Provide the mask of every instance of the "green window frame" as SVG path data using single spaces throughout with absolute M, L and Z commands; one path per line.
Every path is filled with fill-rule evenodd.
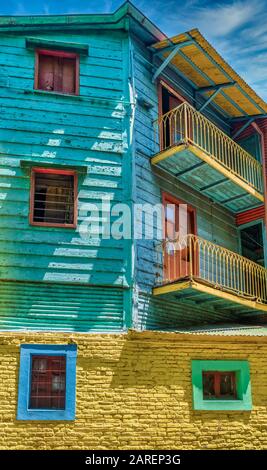
M 219 411 L 230 410 L 243 410 L 250 411 L 252 408 L 252 404 L 251 387 L 249 362 L 246 360 L 192 360 L 192 377 L 193 399 L 193 409 L 198 410 L 215 410 Z M 235 372 L 236 380 L 237 398 L 229 400 L 227 399 L 203 399 L 203 372 L 208 372 L 208 371 L 231 372 Z

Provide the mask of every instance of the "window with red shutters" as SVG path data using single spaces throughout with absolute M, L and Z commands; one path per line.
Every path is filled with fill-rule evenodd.
M 29 406 L 30 409 L 65 409 L 66 379 L 66 356 L 50 356 L 38 355 L 32 356 L 31 373 L 30 401 Z
M 57 51 L 52 51 L 40 50 L 36 52 L 35 88 L 41 90 L 52 92 L 57 92 L 67 94 L 79 94 L 79 58 L 77 54 Z
M 203 397 L 206 401 L 206 399 L 237 399 L 236 380 L 236 373 L 223 371 L 224 372 L 214 371 L 203 371 L 202 377 L 203 379 Z

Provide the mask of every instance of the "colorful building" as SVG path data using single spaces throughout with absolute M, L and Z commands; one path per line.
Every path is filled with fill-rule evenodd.
M 113 14 L 101 15 L 32 16 L 0 17 L 1 70 L 0 89 L 1 119 L 0 292 L 0 449 L 267 449 L 267 329 L 265 325 L 267 310 L 266 178 L 267 170 L 267 105 L 224 60 L 197 29 L 168 38 L 131 3 L 126 2 Z

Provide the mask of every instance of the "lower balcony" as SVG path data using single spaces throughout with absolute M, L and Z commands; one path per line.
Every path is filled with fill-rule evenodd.
M 187 235 L 183 240 L 171 241 L 165 241 L 159 245 L 157 252 L 159 259 L 159 269 L 157 283 L 153 290 L 153 295 L 167 297 L 171 300 L 178 300 L 194 306 L 230 312 L 232 310 L 236 313 L 251 315 L 253 313 L 267 313 L 267 269 L 236 253 L 194 235 Z
M 189 105 L 184 103 L 158 118 L 154 143 L 160 143 L 161 150 L 151 158 L 152 165 L 166 171 L 179 180 L 235 213 L 244 211 L 262 204 L 264 200 L 262 167 L 261 163 L 252 156 L 199 112 Z

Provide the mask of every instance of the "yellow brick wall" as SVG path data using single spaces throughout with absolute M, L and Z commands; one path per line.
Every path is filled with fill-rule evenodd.
M 172 333 L 144 332 L 113 335 L 103 334 L 27 333 L 0 333 L 0 449 L 185 449 L 267 449 L 267 338 L 218 337 L 179 335 Z M 19 357 L 19 347 L 21 343 L 67 344 L 71 339 L 78 344 L 77 375 L 77 416 L 75 422 L 51 422 L 17 421 L 16 416 Z M 193 411 L 192 406 L 192 396 L 190 359 L 246 359 L 250 361 L 253 404 L 253 412 L 223 411 Z

